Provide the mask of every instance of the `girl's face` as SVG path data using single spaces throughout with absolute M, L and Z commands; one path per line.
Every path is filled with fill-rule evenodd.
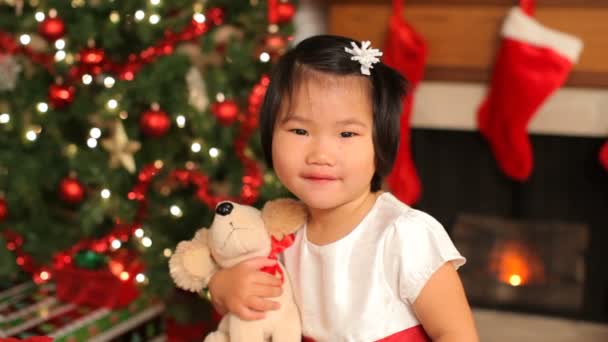
M 310 71 L 306 74 L 294 91 L 291 101 L 291 106 L 285 105 L 278 116 L 273 135 L 272 154 L 274 169 L 280 181 L 296 196 L 312 209 L 331 209 L 348 203 L 370 193 L 370 183 L 375 170 L 374 159 L 372 106 L 369 86 L 364 78 L 353 76 L 333 77 Z

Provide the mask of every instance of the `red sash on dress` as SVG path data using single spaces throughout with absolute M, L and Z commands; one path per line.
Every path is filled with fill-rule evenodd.
M 417 325 L 379 340 L 375 342 L 431 342 L 430 337 L 426 333 L 422 326 L 423 325 Z M 304 337 L 302 338 L 302 342 L 315 342 L 312 338 Z

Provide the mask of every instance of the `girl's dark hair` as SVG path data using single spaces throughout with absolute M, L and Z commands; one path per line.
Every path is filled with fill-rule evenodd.
M 295 87 L 301 78 L 299 74 L 303 70 L 310 70 L 323 73 L 343 76 L 350 75 L 357 75 L 369 79 L 371 91 L 373 116 L 373 141 L 375 156 L 375 167 L 376 171 L 371 182 L 371 191 L 375 192 L 381 189 L 382 180 L 392 169 L 396 156 L 399 144 L 400 128 L 400 116 L 402 108 L 402 99 L 406 94 L 407 81 L 396 71 L 381 62 L 375 63 L 370 71 L 370 76 L 362 75 L 360 62 L 351 60 L 352 55 L 345 51 L 345 47 L 352 48 L 351 42 L 355 42 L 358 46 L 362 44 L 346 37 L 327 35 L 308 37 L 282 56 L 272 71 L 269 84 L 260 113 L 260 124 L 261 142 L 267 165 L 273 168 L 272 153 L 272 143 L 273 133 L 279 112 L 286 99 L 290 99 Z

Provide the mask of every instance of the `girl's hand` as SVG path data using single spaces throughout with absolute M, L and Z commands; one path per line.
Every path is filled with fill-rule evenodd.
M 221 314 L 229 312 L 236 315 L 243 320 L 258 320 L 265 317 L 265 311 L 279 309 L 279 302 L 269 300 L 266 298 L 277 297 L 282 294 L 281 280 L 274 276 L 259 270 L 264 267 L 274 266 L 278 261 L 261 257 L 244 261 L 230 268 L 222 269 L 215 273 L 210 280 L 208 286 L 215 309 Z

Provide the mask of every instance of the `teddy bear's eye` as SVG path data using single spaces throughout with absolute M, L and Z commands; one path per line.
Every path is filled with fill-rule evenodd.
M 227 202 L 224 202 L 224 203 L 219 204 L 217 208 L 216 209 L 216 213 L 223 216 L 226 216 L 230 214 L 234 207 L 231 203 Z

